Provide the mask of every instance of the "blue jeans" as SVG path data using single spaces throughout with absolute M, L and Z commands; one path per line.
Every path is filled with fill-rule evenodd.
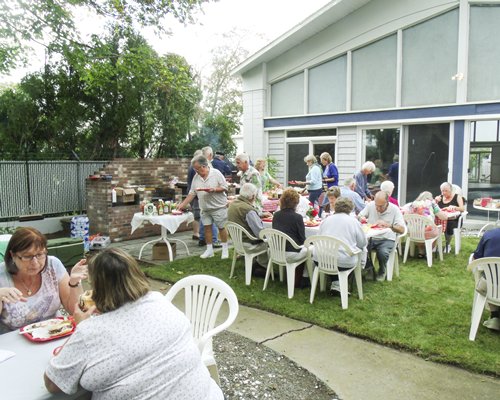
M 202 221 L 200 218 L 199 225 L 199 240 L 201 241 L 205 241 L 205 237 L 204 226 Z M 215 224 L 212 224 L 213 243 L 217 242 L 218 234 L 218 230 Z
M 368 256 L 369 262 L 367 262 L 368 269 L 370 264 L 372 268 L 373 266 L 372 260 L 370 259 L 371 255 L 371 251 L 374 250 L 376 254 L 379 264 L 379 269 L 378 273 L 382 274 L 386 271 L 386 267 L 390 254 L 394 247 L 396 241 L 385 239 L 370 239 L 368 246 Z
M 315 202 L 317 202 L 323 190 L 320 188 L 321 189 L 307 191 L 309 192 L 309 200 L 313 205 L 314 207 Z

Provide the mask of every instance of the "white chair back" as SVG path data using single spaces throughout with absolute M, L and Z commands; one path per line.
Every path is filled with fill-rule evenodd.
M 264 228 L 260 233 L 260 238 L 264 240 L 268 244 L 269 250 L 270 260 L 275 263 L 282 265 L 286 265 L 286 245 L 289 241 L 296 249 L 300 248 L 294 241 L 293 239 L 284 233 L 274 229 L 270 228 Z
M 231 222 L 227 222 L 225 226 L 228 231 L 230 237 L 232 241 L 234 247 L 237 252 L 241 254 L 245 254 L 243 235 L 244 235 L 252 241 L 258 241 L 258 239 L 249 233 L 245 228 L 240 225 L 236 223 Z
M 471 316 L 471 325 L 469 335 L 469 340 L 474 341 L 485 306 L 488 303 L 500 306 L 500 257 L 487 257 L 471 261 L 468 266 L 468 270 L 473 272 L 476 285 L 476 288 L 479 281 L 484 278 L 486 281 L 486 294 L 479 293 L 475 288 Z
M 342 249 L 349 256 L 353 256 L 361 253 L 361 250 L 353 251 L 346 242 L 334 237 L 323 235 L 317 235 L 307 238 L 304 245 L 308 247 L 310 246 L 314 246 L 314 258 L 316 261 L 319 269 L 323 272 L 330 274 L 338 274 L 338 262 L 339 250 Z
M 182 279 L 175 283 L 165 296 L 170 302 L 182 290 L 184 290 L 184 312 L 190 321 L 193 336 L 198 345 L 202 357 L 205 357 L 205 352 L 212 352 L 211 340 L 212 336 L 222 331 L 231 325 L 235 320 L 239 310 L 239 305 L 236 295 L 230 286 L 220 279 L 213 276 L 203 275 L 192 275 Z M 222 305 L 226 301 L 229 305 L 229 314 L 224 321 L 216 325 L 218 315 Z
M 424 242 L 425 240 L 425 231 L 427 226 L 436 227 L 435 223 L 427 217 L 415 214 L 405 214 L 404 217 L 407 226 L 408 236 L 413 240 Z

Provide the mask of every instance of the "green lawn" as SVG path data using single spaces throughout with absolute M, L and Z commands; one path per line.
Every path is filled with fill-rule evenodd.
M 468 340 L 474 283 L 472 275 L 466 269 L 468 258 L 477 245 L 478 238 L 463 238 L 461 255 L 445 254 L 443 262 L 435 261 L 432 268 L 428 268 L 425 259 L 409 259 L 405 266 L 400 261 L 400 277 L 395 277 L 392 282 L 363 282 L 364 300 L 358 300 L 356 292 L 349 298 L 349 310 L 341 310 L 340 297 L 333 297 L 326 293 L 318 291 L 313 305 L 309 303 L 310 289 L 296 289 L 293 300 L 287 299 L 285 282 L 271 281 L 266 291 L 262 292 L 263 278 L 252 278 L 251 286 L 245 286 L 243 260 L 237 262 L 235 277 L 229 279 L 231 260 L 221 260 L 217 257 L 203 261 L 197 257 L 182 259 L 166 265 L 144 268 L 147 275 L 155 279 L 174 282 L 188 275 L 201 273 L 217 276 L 231 285 L 235 291 L 241 304 L 265 310 L 386 345 L 413 353 L 429 360 L 457 365 L 475 372 L 500 376 L 500 334 L 480 326 L 474 343 Z M 485 311 L 483 320 L 489 315 Z

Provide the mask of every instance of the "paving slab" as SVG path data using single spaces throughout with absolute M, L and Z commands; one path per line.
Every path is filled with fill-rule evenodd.
M 473 374 L 459 368 L 426 361 L 416 356 L 315 326 L 302 323 L 262 311 L 242 307 L 239 318 L 230 330 L 261 343 L 289 358 L 318 377 L 336 392 L 342 400 L 352 400 L 381 399 L 388 400 L 414 399 L 423 400 L 445 400 L 472 399 L 491 400 L 500 398 L 500 380 L 482 375 Z M 283 334 L 276 335 L 277 331 Z

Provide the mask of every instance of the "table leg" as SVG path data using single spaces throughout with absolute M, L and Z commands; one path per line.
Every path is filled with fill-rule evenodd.
M 142 245 L 142 247 L 141 247 L 138 259 L 140 260 L 142 256 L 142 253 L 144 249 L 147 245 L 161 241 L 164 238 L 160 238 L 156 239 L 149 241 Z

